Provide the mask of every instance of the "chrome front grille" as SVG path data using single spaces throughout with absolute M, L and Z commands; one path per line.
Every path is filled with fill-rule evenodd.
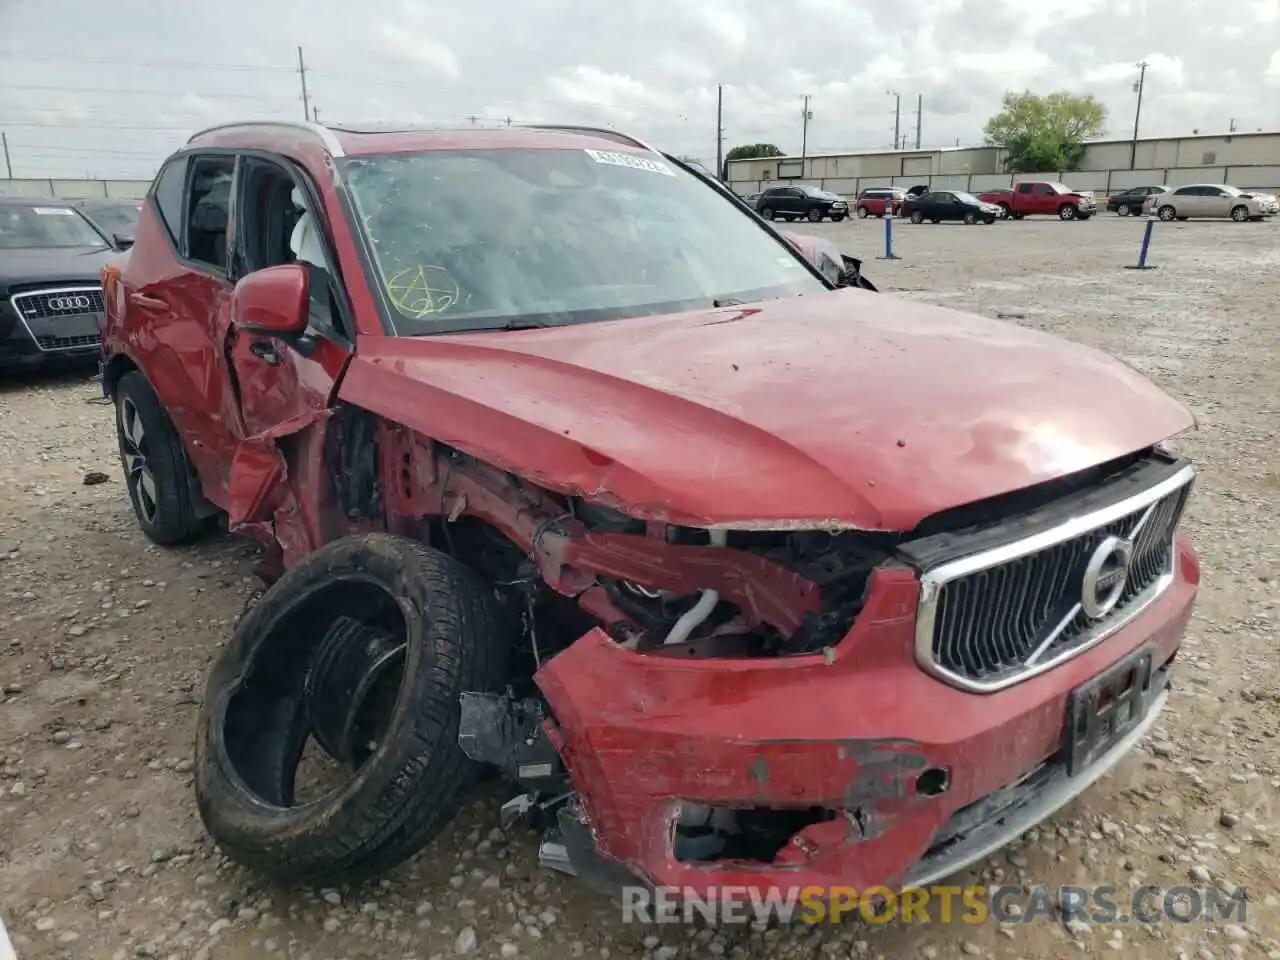
M 1140 492 L 1022 539 L 947 563 L 924 576 L 917 628 L 917 658 L 935 675 L 965 689 L 988 692 L 1020 682 L 1086 650 L 1119 629 L 1160 594 L 1172 582 L 1175 559 L 1174 537 L 1195 475 L 1189 465 Z
M 51 319 L 64 317 L 100 314 L 104 312 L 104 301 L 101 287 L 76 286 L 74 287 L 51 288 L 12 294 L 11 299 L 14 307 L 24 321 Z

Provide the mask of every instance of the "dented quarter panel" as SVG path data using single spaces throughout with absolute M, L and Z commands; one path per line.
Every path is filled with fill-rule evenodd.
M 630 514 L 692 525 L 736 524 L 766 526 L 808 520 L 867 529 L 907 530 L 932 513 L 1057 478 L 1157 443 L 1193 425 L 1191 414 L 1136 371 L 1097 351 L 1013 325 L 853 288 L 742 308 L 526 331 L 412 338 L 363 338 L 340 392 L 343 398 L 550 488 L 619 504 Z
M 920 670 L 913 657 L 914 614 L 920 584 L 908 570 L 883 568 L 874 574 L 866 606 L 853 628 L 831 655 L 752 660 L 675 660 L 626 651 L 597 629 L 542 666 L 536 679 L 551 708 L 562 756 L 604 853 L 651 882 L 706 887 L 714 883 L 777 883 L 777 870 L 807 867 L 806 882 L 893 883 L 924 853 L 932 836 L 956 810 L 1012 782 L 1058 751 L 1062 742 L 1067 693 L 1145 641 L 1160 664 L 1172 656 L 1189 617 L 1199 579 L 1193 555 L 1182 544 L 1179 580 L 1124 630 L 1056 669 L 993 695 L 973 694 L 945 685 Z M 678 863 L 669 848 L 677 800 L 725 806 L 824 807 L 861 811 L 866 830 L 855 836 L 840 822 L 812 826 L 775 864 Z M 924 797 L 914 790 L 918 773 L 934 766 L 948 769 L 949 784 L 942 796 Z

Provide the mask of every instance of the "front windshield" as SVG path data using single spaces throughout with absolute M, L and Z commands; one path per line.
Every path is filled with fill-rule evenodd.
M 111 233 L 117 233 L 122 235 L 131 236 L 135 233 L 140 215 L 141 206 L 130 204 L 90 206 L 85 210 L 90 217 Z
M 105 239 L 78 213 L 70 207 L 6 204 L 0 206 L 0 249 L 16 250 L 25 249 L 99 247 L 106 246 Z
M 1242 196 L 1243 191 L 1233 186 L 1223 185 L 1222 188 L 1229 196 Z
M 1070 188 L 1059 182 L 1051 182 L 1049 185 L 1054 192 L 1060 194 L 1066 194 L 1072 192 Z
M 351 157 L 342 171 L 391 313 L 396 334 L 407 335 L 525 325 L 554 325 L 650 315 L 823 291 L 827 289 L 802 261 L 714 187 L 652 154 L 559 148 L 519 149 L 507 148 Z
M 958 200 L 964 203 L 979 205 L 982 203 L 977 197 L 969 193 L 960 191 L 951 191 Z

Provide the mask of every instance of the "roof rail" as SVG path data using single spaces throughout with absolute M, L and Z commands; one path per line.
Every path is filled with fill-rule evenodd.
M 528 124 L 524 126 L 534 129 L 575 133 L 585 133 L 597 135 L 642 148 L 651 152 L 662 154 L 659 150 L 641 139 L 609 128 L 581 125 L 547 124 Z
M 200 137 L 217 131 L 245 127 L 282 127 L 303 130 L 316 136 L 333 157 L 345 157 L 343 147 L 330 129 L 319 124 L 302 121 L 280 121 L 243 121 L 221 124 L 198 131 L 189 138 L 186 143 L 190 144 Z

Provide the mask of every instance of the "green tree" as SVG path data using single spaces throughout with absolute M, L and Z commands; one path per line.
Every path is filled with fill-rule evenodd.
M 1063 90 L 1039 97 L 1028 90 L 1021 93 L 1005 93 L 1001 111 L 987 121 L 984 130 L 987 143 L 1003 147 L 1007 152 L 1005 166 L 1011 172 L 1044 172 L 1076 169 L 1083 157 L 1085 141 L 1098 137 L 1103 131 L 1107 114 L 1105 106 L 1092 95 L 1078 96 Z
M 725 156 L 724 163 L 724 168 L 721 172 L 721 177 L 723 181 L 728 181 L 728 162 L 737 160 L 779 157 L 785 156 L 784 152 L 774 144 L 768 143 L 757 143 L 755 144 L 744 144 L 731 148 Z

